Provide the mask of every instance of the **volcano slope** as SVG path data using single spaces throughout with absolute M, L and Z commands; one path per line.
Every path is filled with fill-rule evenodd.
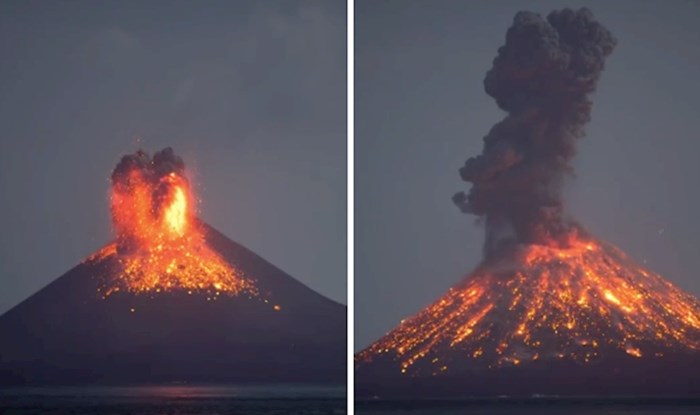
M 319 295 L 244 247 L 230 240 L 209 226 L 200 223 L 208 246 L 228 264 L 255 283 L 256 293 L 236 295 L 185 289 L 145 293 L 136 293 L 123 290 L 103 296 L 103 288 L 121 267 L 116 253 L 91 257 L 0 317 L 0 379 L 4 384 L 129 383 L 185 381 L 192 382 L 345 382 L 346 312 L 345 307 Z
M 575 242 L 567 250 L 537 246 L 518 246 L 509 254 L 483 263 L 479 268 L 427 308 L 410 318 L 356 356 L 356 391 L 361 395 L 453 396 L 559 394 L 574 395 L 694 395 L 700 393 L 699 359 L 700 337 L 700 301 L 652 272 L 637 265 L 612 245 L 588 239 Z

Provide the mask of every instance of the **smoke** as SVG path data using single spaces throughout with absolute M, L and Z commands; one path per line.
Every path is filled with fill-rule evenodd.
M 565 216 L 561 192 L 562 180 L 573 171 L 570 163 L 575 154 L 577 140 L 584 136 L 584 125 L 590 121 L 591 103 L 589 96 L 595 89 L 607 56 L 613 51 L 616 41 L 608 30 L 595 20 L 590 10 L 583 8 L 576 11 L 569 9 L 551 12 L 545 21 L 539 14 L 519 11 L 507 33 L 505 45 L 500 48 L 484 81 L 485 90 L 508 115 L 485 135 L 483 153 L 467 160 L 459 172 L 462 179 L 473 184 L 468 194 L 461 192 L 454 195 L 453 201 L 463 212 L 477 215 L 485 219 L 486 234 L 485 253 L 490 255 L 502 244 L 520 243 L 566 246 L 568 238 L 578 227 Z
M 144 233 L 149 223 L 157 221 L 162 215 L 164 206 L 176 186 L 189 188 L 185 172 L 186 168 L 183 160 L 169 147 L 154 154 L 152 158 L 142 150 L 123 156 L 111 174 L 112 187 L 111 206 L 113 223 L 119 239 L 126 243 L 135 237 L 151 237 Z
M 173 152 L 172 148 L 168 147 L 155 153 L 152 159 L 144 150 L 139 150 L 133 154 L 124 155 L 113 171 L 111 178 L 113 185 L 128 185 L 131 172 L 136 170 L 140 172 L 142 176 L 156 182 L 173 172 L 184 177 L 185 165 L 182 159 Z

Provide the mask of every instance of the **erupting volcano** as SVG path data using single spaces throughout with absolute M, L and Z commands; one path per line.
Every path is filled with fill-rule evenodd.
M 89 262 L 100 261 L 110 257 L 118 258 L 122 270 L 101 288 L 105 296 L 120 290 L 148 293 L 177 289 L 183 289 L 208 292 L 210 298 L 225 293 L 232 294 L 245 293 L 252 295 L 258 294 L 252 282 L 244 277 L 241 272 L 225 262 L 217 253 L 207 246 L 203 229 L 195 217 L 195 200 L 187 178 L 183 161 L 169 148 L 155 154 L 152 159 L 142 151 L 123 157 L 112 174 L 111 210 L 117 241 L 107 246 L 89 258 Z
M 198 218 L 195 195 L 182 160 L 169 147 L 151 156 L 141 151 L 123 157 L 112 173 L 110 201 L 115 240 L 88 257 L 79 265 L 0 317 L 0 384 L 189 382 L 343 382 L 345 374 L 345 307 L 316 293 L 245 248 L 228 239 Z
M 561 192 L 562 183 L 571 172 L 576 141 L 584 136 L 583 128 L 590 119 L 591 99 L 606 59 L 617 43 L 608 30 L 595 20 L 588 9 L 550 12 L 546 19 L 531 12 L 519 12 L 485 79 L 485 90 L 508 115 L 485 136 L 483 154 L 468 160 L 460 170 L 461 179 L 472 184 L 469 194 L 459 193 L 452 199 L 463 212 L 479 216 L 487 228 L 483 262 L 472 273 L 432 304 L 356 355 L 356 376 L 359 394 L 410 394 L 415 397 L 529 394 L 661 394 L 684 395 L 700 393 L 699 359 L 700 339 L 700 301 L 656 274 L 640 266 L 611 244 L 596 239 L 565 213 Z

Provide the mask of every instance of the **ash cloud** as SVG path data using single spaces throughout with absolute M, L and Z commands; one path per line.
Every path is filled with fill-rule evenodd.
M 571 164 L 578 140 L 584 136 L 584 126 L 590 121 L 591 103 L 589 96 L 595 89 L 606 59 L 613 51 L 616 41 L 609 31 L 595 20 L 590 10 L 584 8 L 577 10 L 565 9 L 551 12 L 544 20 L 538 13 L 518 12 L 507 33 L 505 45 L 500 48 L 484 81 L 485 90 L 508 115 L 485 135 L 483 153 L 467 160 L 459 172 L 462 179 L 472 184 L 469 193 L 459 192 L 452 199 L 462 211 L 484 218 L 486 227 L 485 251 L 488 257 L 503 244 L 522 243 L 566 246 L 568 237 L 578 226 L 565 216 L 561 190 L 562 180 L 573 171 Z
M 173 172 L 184 177 L 185 169 L 184 161 L 178 156 L 174 152 L 169 146 L 167 148 L 155 153 L 152 158 L 144 150 L 139 150 L 132 154 L 124 155 L 111 174 L 112 185 L 124 184 L 128 185 L 131 171 L 138 170 L 142 177 L 154 183 L 156 183 L 166 176 Z

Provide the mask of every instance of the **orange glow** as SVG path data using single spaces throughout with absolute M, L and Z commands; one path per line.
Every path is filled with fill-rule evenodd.
M 538 245 L 522 246 L 508 259 L 481 266 L 461 283 L 415 316 L 404 320 L 402 324 L 356 356 L 357 364 L 379 358 L 380 353 L 397 362 L 399 370 L 409 376 L 441 374 L 439 368 L 444 365 L 454 368 L 481 364 L 485 366 L 524 365 L 548 359 L 566 359 L 585 364 L 605 354 L 628 355 L 637 359 L 646 354 L 659 358 L 668 349 L 691 351 L 700 350 L 700 300 L 679 289 L 661 277 L 639 266 L 611 244 L 575 237 L 568 249 Z
M 99 290 L 104 297 L 120 291 L 139 293 L 157 293 L 181 289 L 191 294 L 196 291 L 206 292 L 212 301 L 223 293 L 232 295 L 244 293 L 252 297 L 258 293 L 252 281 L 228 263 L 207 245 L 204 232 L 195 215 L 194 197 L 187 178 L 175 172 L 168 173 L 156 181 L 142 169 L 133 168 L 126 176 L 113 184 L 111 195 L 111 208 L 117 241 L 105 247 L 86 260 L 97 261 L 116 260 L 120 271 L 116 277 L 107 279 Z
M 626 349 L 626 353 L 630 355 L 638 358 L 642 357 L 642 354 L 639 348 L 629 347 Z
M 165 208 L 164 217 L 166 223 L 171 232 L 179 236 L 184 235 L 186 229 L 187 219 L 187 202 L 182 187 L 178 186 L 174 188 L 173 195 L 173 199 L 169 205 Z
M 621 304 L 620 302 L 614 294 L 608 290 L 606 290 L 604 294 L 605 298 L 610 301 L 619 306 Z

